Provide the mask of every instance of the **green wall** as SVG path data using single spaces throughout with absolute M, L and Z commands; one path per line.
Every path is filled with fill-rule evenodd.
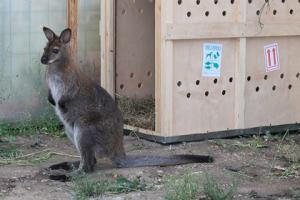
M 42 31 L 42 26 L 48 26 L 58 33 L 66 27 L 67 15 L 67 6 L 66 1 L 62 0 L 0 0 L 0 121 L 16 121 L 35 117 L 39 117 L 46 114 L 52 109 L 47 101 L 46 87 L 44 77 L 45 66 L 40 64 L 40 59 L 46 40 Z M 85 71 L 94 73 L 96 68 L 96 70 L 100 69 L 98 61 L 100 56 L 100 41 L 98 32 L 99 28 L 100 4 L 100 0 L 88 0 L 90 1 L 79 0 L 79 15 L 78 54 L 80 63 L 84 65 Z

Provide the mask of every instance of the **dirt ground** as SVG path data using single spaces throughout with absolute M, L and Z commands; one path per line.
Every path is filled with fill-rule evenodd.
M 143 140 L 133 136 L 126 136 L 125 139 L 126 150 L 128 154 L 149 154 L 153 155 L 188 154 L 208 154 L 214 157 L 215 161 L 210 164 L 191 164 L 172 167 L 148 167 L 128 169 L 109 169 L 101 171 L 106 174 L 115 174 L 122 175 L 129 179 L 140 175 L 146 182 L 155 185 L 151 191 L 112 195 L 107 195 L 96 199 L 134 199 L 138 200 L 145 199 L 164 199 L 164 194 L 163 181 L 165 177 L 172 176 L 180 176 L 188 171 L 201 174 L 208 173 L 213 174 L 221 184 L 226 185 L 237 179 L 239 183 L 234 199 L 244 200 L 257 199 L 266 199 L 270 200 L 274 199 L 300 199 L 300 134 L 293 134 L 289 135 L 271 136 L 228 139 L 176 144 L 174 145 L 162 145 Z M 70 182 L 61 182 L 49 180 L 47 176 L 42 173 L 43 169 L 50 165 L 55 163 L 77 159 L 68 155 L 77 155 L 76 151 L 66 138 L 55 138 L 44 135 L 38 135 L 39 145 L 33 145 L 33 139 L 29 137 L 26 138 L 22 137 L 16 139 L 13 143 L 24 152 L 24 155 L 49 149 L 58 153 L 66 155 L 55 155 L 41 163 L 33 165 L 4 164 L 0 165 L 0 199 L 14 200 L 41 199 L 46 200 L 55 199 L 72 199 L 73 197 Z M 96 172 L 90 176 L 96 176 Z

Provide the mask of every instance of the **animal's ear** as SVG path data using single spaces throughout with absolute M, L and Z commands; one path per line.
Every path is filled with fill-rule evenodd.
M 61 32 L 60 38 L 59 36 L 60 42 L 61 42 L 65 44 L 68 44 L 66 43 L 70 42 L 71 38 L 71 29 L 69 28 L 66 29 Z
M 45 35 L 48 40 L 49 41 L 53 41 L 55 37 L 55 33 L 49 28 L 45 27 L 43 27 L 43 31 Z

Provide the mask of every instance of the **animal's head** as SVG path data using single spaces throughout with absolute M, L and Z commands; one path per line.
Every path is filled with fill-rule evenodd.
M 43 27 L 43 31 L 45 35 L 48 40 L 48 42 L 44 50 L 43 56 L 41 58 L 41 63 L 46 65 L 61 61 L 66 55 L 67 48 L 67 44 L 70 42 L 71 36 L 71 29 L 67 28 L 61 32 L 60 36 L 58 36 L 50 29 L 46 27 Z

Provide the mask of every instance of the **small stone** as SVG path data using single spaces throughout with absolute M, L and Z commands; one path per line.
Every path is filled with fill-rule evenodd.
M 143 171 L 140 171 L 136 174 L 139 175 L 143 175 Z
M 201 195 L 199 198 L 199 200 L 206 200 L 207 199 L 205 195 Z
M 112 198 L 112 200 L 124 200 L 124 198 L 122 197 L 116 197 Z
M 113 179 L 117 179 L 118 177 L 118 175 L 117 174 L 113 174 L 112 177 Z

